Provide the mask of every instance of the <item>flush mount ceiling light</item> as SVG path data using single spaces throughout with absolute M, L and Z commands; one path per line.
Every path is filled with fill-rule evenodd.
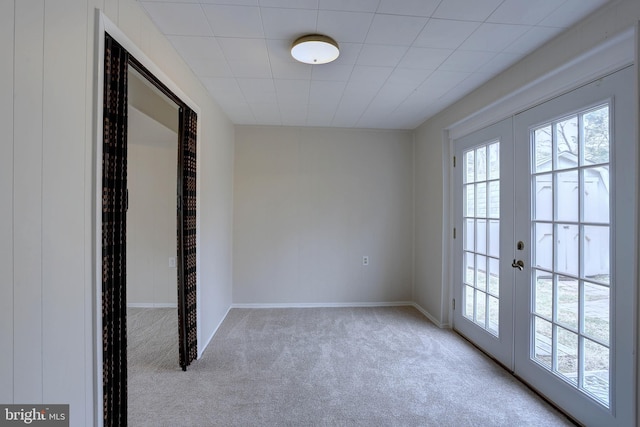
M 327 36 L 316 34 L 302 36 L 293 42 L 291 50 L 291 54 L 297 61 L 309 64 L 323 64 L 331 62 L 338 58 L 339 54 L 339 48 L 337 42 L 331 38 Z

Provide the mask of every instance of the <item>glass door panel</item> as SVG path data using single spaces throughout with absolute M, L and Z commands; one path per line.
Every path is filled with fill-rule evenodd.
M 462 234 L 455 241 L 456 260 L 455 281 L 455 300 L 460 302 L 459 309 L 454 310 L 454 327 L 482 348 L 507 366 L 512 366 L 513 310 L 511 298 L 513 294 L 513 275 L 508 258 L 512 255 L 505 253 L 509 248 L 504 239 L 511 239 L 513 216 L 512 182 L 513 165 L 512 123 L 509 119 L 454 142 L 454 148 L 461 167 L 455 168 L 456 229 Z
M 632 77 L 630 68 L 515 116 L 514 122 L 516 170 L 522 171 L 516 178 L 515 239 L 530 242 L 521 256 L 526 268 L 516 273 L 515 308 L 515 373 L 557 404 L 579 421 L 591 425 L 632 425 L 634 420 L 633 349 L 635 338 L 631 321 L 634 317 L 633 288 L 637 280 L 632 260 L 636 259 L 635 239 L 636 229 L 635 216 L 637 185 L 634 179 L 624 178 L 637 169 L 631 114 L 632 99 L 627 89 Z

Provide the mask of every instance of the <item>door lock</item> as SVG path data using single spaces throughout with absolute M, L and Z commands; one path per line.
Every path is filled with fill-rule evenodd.
M 512 267 L 515 268 L 516 268 L 521 271 L 524 269 L 524 262 L 521 260 L 517 260 L 516 262 L 515 258 L 512 263 Z
M 522 241 L 518 241 L 517 244 L 517 250 L 524 250 L 524 242 Z

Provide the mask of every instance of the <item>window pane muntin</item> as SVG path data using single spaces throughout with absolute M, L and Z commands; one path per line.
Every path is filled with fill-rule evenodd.
M 463 315 L 494 335 L 498 337 L 499 307 L 499 272 L 488 269 L 498 267 L 499 249 L 500 208 L 499 167 L 499 140 L 490 142 L 463 153 L 463 272 L 463 300 Z
M 553 228 L 553 268 L 549 273 L 559 273 L 575 283 L 579 283 L 578 306 L 578 330 L 572 331 L 573 327 L 558 322 L 557 316 L 550 324 L 536 315 L 537 311 L 533 300 L 531 318 L 533 332 L 531 358 L 609 407 L 610 357 L 608 345 L 611 322 L 610 316 L 609 277 L 608 271 L 594 273 L 593 254 L 587 254 L 588 250 L 604 251 L 604 258 L 610 258 L 608 231 L 610 224 L 609 170 L 610 148 L 609 122 L 598 132 L 593 129 L 594 111 L 610 120 L 608 104 L 603 104 L 540 126 L 531 131 L 532 239 L 532 261 L 549 251 L 536 247 L 540 232 L 536 233 L 536 226 L 549 223 Z M 558 373 L 558 338 L 572 337 L 570 341 L 574 343 L 573 332 L 578 338 L 578 360 L 577 381 L 573 381 L 567 373 Z M 576 172 L 578 179 L 577 198 L 572 193 L 568 196 L 579 208 L 578 219 L 572 211 L 567 214 L 566 208 L 571 208 L 569 202 L 563 207 L 557 206 L 559 197 L 557 179 L 570 176 L 575 182 Z M 552 366 L 540 356 L 540 327 L 548 335 L 549 325 L 553 326 L 553 338 L 546 337 L 554 347 Z M 536 191 L 550 184 L 552 190 L 553 218 L 548 218 L 549 194 L 536 197 Z M 576 324 L 571 319 L 566 306 L 560 310 L 561 321 Z M 586 146 L 588 139 L 600 138 L 600 152 L 592 146 Z M 558 296 L 554 294 L 553 307 L 554 317 L 558 314 Z M 570 292 L 564 296 L 571 296 L 570 305 L 575 308 L 575 292 Z M 551 150 L 552 162 L 543 157 Z M 605 245 L 596 245 L 594 240 L 607 241 Z M 608 263 L 598 263 L 599 268 L 608 268 Z M 535 298 L 535 279 L 532 288 L 532 298 Z M 569 233 L 577 242 L 568 240 L 569 235 L 559 233 Z M 597 233 L 606 231 L 601 238 L 596 239 Z M 565 346 L 560 352 L 567 354 Z M 554 177 L 551 181 L 545 175 Z M 564 221 L 559 222 L 558 215 Z M 591 248 L 586 247 L 591 242 Z

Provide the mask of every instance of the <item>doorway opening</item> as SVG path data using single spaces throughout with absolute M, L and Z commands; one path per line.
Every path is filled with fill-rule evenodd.
M 103 421 L 105 425 L 127 425 L 127 216 L 130 203 L 128 180 L 128 129 L 129 107 L 128 102 L 129 70 L 133 69 L 135 74 L 176 105 L 178 112 L 178 129 L 176 189 L 176 262 L 179 364 L 183 371 L 197 356 L 196 234 L 196 167 L 197 115 L 189 106 L 109 34 L 104 32 L 104 54 L 103 87 L 97 90 L 103 90 L 102 123 L 101 212 L 101 280 L 102 286 L 100 298 L 102 313 L 102 373 Z

